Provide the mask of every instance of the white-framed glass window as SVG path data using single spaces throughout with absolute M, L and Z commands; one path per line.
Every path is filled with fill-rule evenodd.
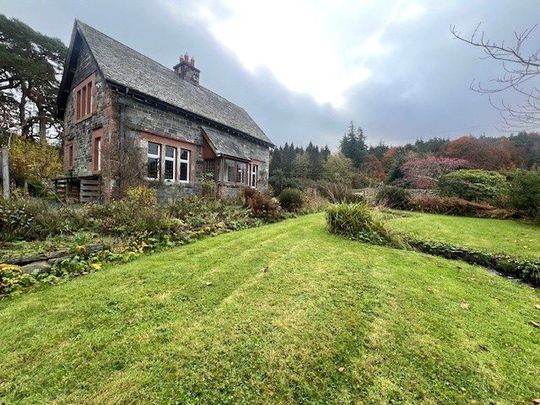
M 189 182 L 190 173 L 190 151 L 185 149 L 181 149 L 179 163 L 180 161 L 180 172 L 179 181 L 182 182 Z
M 254 164 L 251 164 L 250 184 L 252 188 L 257 186 L 258 172 L 258 165 Z
M 239 183 L 244 184 L 246 183 L 247 173 L 247 163 L 237 162 L 236 178 L 236 182 Z
M 160 175 L 160 168 L 161 166 L 160 161 L 161 149 L 161 145 L 153 142 L 148 142 L 147 163 L 147 177 L 150 179 L 159 179 Z
M 164 181 L 175 181 L 176 177 L 176 148 L 171 146 L 165 146 L 164 169 Z

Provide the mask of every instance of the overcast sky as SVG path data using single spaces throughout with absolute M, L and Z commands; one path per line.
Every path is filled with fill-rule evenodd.
M 194 56 L 201 75 L 202 84 L 245 108 L 277 145 L 289 142 L 305 145 L 310 141 L 335 148 L 350 120 L 363 127 L 370 143 L 398 144 L 434 136 L 454 138 L 464 134 L 501 135 L 499 116 L 487 99 L 469 89 L 472 79 L 487 81 L 500 74 L 500 66 L 492 61 L 481 59 L 481 52 L 452 38 L 448 26 L 455 25 L 465 33 L 470 33 L 480 21 L 487 36 L 495 40 L 511 39 L 514 31 L 527 28 L 540 21 L 540 0 L 294 0 L 255 1 L 251 0 L 157 0 L 152 1 L 76 0 L 0 0 L 0 12 L 19 19 L 46 34 L 58 37 L 68 44 L 75 17 L 167 66 L 173 66 L 185 51 Z

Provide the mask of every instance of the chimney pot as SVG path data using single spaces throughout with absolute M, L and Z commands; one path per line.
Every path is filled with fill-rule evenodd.
M 173 67 L 174 71 L 183 79 L 193 84 L 198 85 L 199 83 L 199 75 L 200 71 L 195 66 L 195 58 L 191 57 L 186 53 L 179 58 L 179 63 Z

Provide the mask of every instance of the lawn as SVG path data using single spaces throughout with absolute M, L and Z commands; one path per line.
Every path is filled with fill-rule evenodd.
M 392 227 L 420 239 L 449 243 L 461 247 L 469 247 L 490 252 L 503 253 L 528 258 L 540 258 L 540 226 L 512 220 L 485 219 L 407 212 L 392 216 L 390 223 Z
M 408 251 L 395 250 L 342 239 L 325 231 L 323 215 L 317 214 L 210 238 L 73 280 L 68 283 L 0 302 L 0 403 L 182 403 L 384 403 L 395 402 L 418 403 L 529 403 L 540 395 L 540 330 L 530 322 L 540 322 L 540 292 L 528 286 L 507 280 L 480 268 Z

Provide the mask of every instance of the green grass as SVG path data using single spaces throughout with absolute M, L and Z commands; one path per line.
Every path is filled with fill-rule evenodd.
M 540 331 L 529 322 L 540 322 L 540 293 L 532 288 L 497 276 L 484 269 L 421 254 L 349 241 L 325 232 L 323 215 L 314 214 L 268 226 L 218 236 L 73 280 L 68 283 L 0 302 L 0 403 L 116 403 L 306 403 L 468 403 L 473 400 L 483 403 L 527 403 L 540 395 Z
M 490 252 L 501 253 L 527 258 L 540 258 L 540 226 L 512 220 L 486 219 L 418 213 L 406 213 L 391 217 L 390 225 L 395 229 L 420 239 L 448 243 L 462 247 L 469 247 Z

